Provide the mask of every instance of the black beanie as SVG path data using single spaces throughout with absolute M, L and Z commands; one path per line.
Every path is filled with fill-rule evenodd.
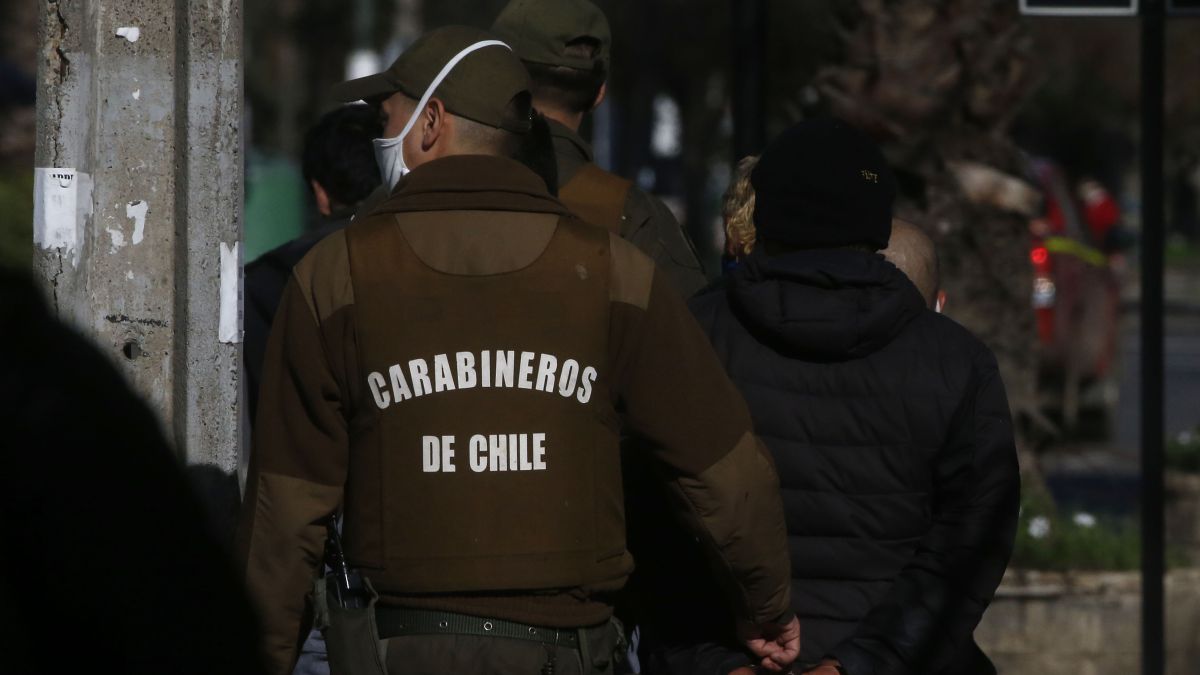
M 803 121 L 787 130 L 766 148 L 751 176 L 755 197 L 754 221 L 759 239 L 778 242 L 801 248 L 832 248 L 855 245 L 868 245 L 879 251 L 887 247 L 891 231 L 892 205 L 895 195 L 894 178 L 879 148 L 869 139 L 843 122 L 833 119 L 822 118 Z

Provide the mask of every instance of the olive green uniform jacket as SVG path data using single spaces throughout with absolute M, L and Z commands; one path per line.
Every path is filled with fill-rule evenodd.
M 603 622 L 612 614 L 610 595 L 623 585 L 633 565 L 624 543 L 619 470 L 613 470 L 619 433 L 630 432 L 646 437 L 684 518 L 707 548 L 741 622 L 756 624 L 776 620 L 789 611 L 789 567 L 777 477 L 763 446 L 753 434 L 748 410 L 677 293 L 648 258 L 620 238 L 582 223 L 547 192 L 540 178 L 516 162 L 496 157 L 458 156 L 436 160 L 411 172 L 378 211 L 321 241 L 294 269 L 277 314 L 267 348 L 247 491 L 238 534 L 238 553 L 263 620 L 265 649 L 275 672 L 289 673 L 304 631 L 305 597 L 322 556 L 325 518 L 344 507 L 347 554 L 381 592 L 383 604 L 448 611 L 556 627 L 580 627 Z M 383 447 L 381 409 L 381 388 L 369 382 L 370 354 L 359 353 L 383 325 L 396 336 L 397 315 L 425 335 L 458 335 L 417 317 L 442 307 L 433 293 L 425 303 L 359 316 L 351 267 L 385 273 L 416 253 L 425 280 L 444 274 L 502 278 L 533 265 L 562 231 L 587 242 L 607 272 L 589 275 L 583 266 L 566 266 L 562 283 L 538 291 L 539 299 L 504 299 L 520 312 L 536 301 L 570 310 L 574 289 L 586 279 L 606 279 L 608 288 L 592 295 L 607 324 L 596 354 L 595 394 L 583 420 L 603 436 L 594 482 L 605 484 L 595 508 L 595 527 L 617 542 L 617 557 L 604 559 L 602 573 L 582 572 L 579 584 L 488 588 L 489 572 L 467 577 L 435 558 L 421 562 L 421 547 L 406 547 L 397 529 L 418 530 L 433 522 L 449 538 L 472 526 L 454 509 L 376 513 L 395 503 L 377 482 L 390 457 L 420 457 L 420 449 Z M 506 314 L 482 317 L 468 338 L 486 341 Z M 378 535 L 405 555 L 366 559 Z M 509 524 L 513 539 L 530 538 L 530 526 L 518 518 Z M 466 405 L 470 397 L 442 391 L 446 405 Z M 549 502 L 532 516 L 553 519 L 559 508 Z M 480 498 L 487 504 L 504 497 L 493 490 Z M 441 429 L 403 429 L 403 433 L 436 434 Z M 422 477 L 392 472 L 411 485 Z M 464 500 L 462 509 L 480 508 L 477 500 Z M 354 519 L 373 521 L 374 531 Z
M 634 185 L 630 185 L 622 208 L 618 234 L 652 259 L 668 280 L 683 297 L 689 297 L 707 285 L 706 276 L 688 236 L 667 206 L 660 200 Z M 558 167 L 558 180 L 561 191 L 586 164 L 594 166 L 592 148 L 578 134 L 559 122 L 548 119 Z M 571 203 L 565 196 L 561 200 L 570 208 Z
M 558 187 L 560 191 L 579 175 L 581 169 L 588 167 L 605 178 L 606 191 L 592 196 L 602 199 L 612 197 L 623 199 L 623 204 L 605 204 L 603 210 L 619 213 L 619 223 L 591 222 L 596 225 L 608 228 L 635 246 L 654 261 L 665 277 L 684 298 L 689 298 L 707 285 L 708 281 L 691 240 L 682 226 L 662 201 L 628 181 L 601 169 L 594 164 L 592 147 L 575 132 L 557 121 L 548 118 L 557 165 Z M 356 217 L 361 218 L 372 212 L 387 200 L 389 191 L 386 185 L 378 188 L 360 205 Z M 560 195 L 560 200 L 584 219 L 588 219 L 568 195 Z

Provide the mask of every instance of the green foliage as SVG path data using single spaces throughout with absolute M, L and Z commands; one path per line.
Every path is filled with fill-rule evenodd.
M 29 268 L 32 257 L 32 213 L 33 173 L 31 169 L 5 169 L 0 172 L 0 267 Z
M 1165 253 L 1165 261 L 1168 267 L 1191 269 L 1200 269 L 1200 245 L 1188 241 L 1186 237 L 1175 235 L 1168 238 Z
M 1057 571 L 1076 570 L 1134 570 L 1140 566 L 1140 539 L 1138 530 L 1132 518 L 1092 517 L 1088 514 L 1060 512 L 1046 495 L 1024 496 L 1011 567 L 1018 568 Z
M 1200 429 L 1184 432 L 1167 442 L 1166 455 L 1166 465 L 1168 469 L 1188 473 L 1200 473 Z

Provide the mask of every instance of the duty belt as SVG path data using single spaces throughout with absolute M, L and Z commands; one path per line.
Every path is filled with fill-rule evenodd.
M 573 649 L 579 649 L 579 633 L 578 629 L 541 627 L 503 620 L 483 618 L 442 611 L 419 610 L 376 606 L 375 611 L 379 640 L 402 636 L 446 634 L 477 636 L 524 640 Z

